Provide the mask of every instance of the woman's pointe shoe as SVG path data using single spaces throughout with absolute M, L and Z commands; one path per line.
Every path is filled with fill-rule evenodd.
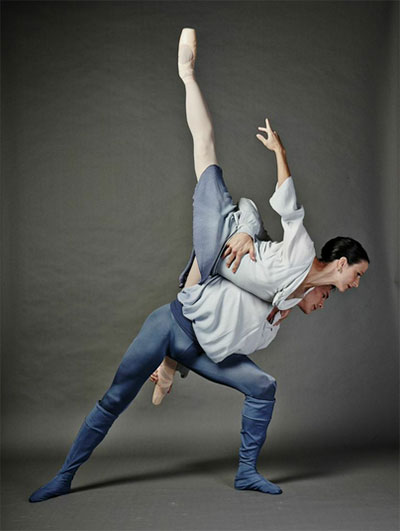
M 174 375 L 176 370 L 177 362 L 166 356 L 158 369 L 158 380 L 155 386 L 152 399 L 152 403 L 155 405 L 159 405 L 162 401 L 166 395 L 166 394 L 170 392 L 172 386 Z
M 197 44 L 196 37 L 196 31 L 192 28 L 184 28 L 181 33 L 178 48 L 178 69 L 179 75 L 183 81 L 188 78 L 194 78 L 194 68 L 196 57 Z

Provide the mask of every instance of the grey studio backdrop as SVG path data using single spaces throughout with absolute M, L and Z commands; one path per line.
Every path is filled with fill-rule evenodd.
M 218 157 L 233 198 L 250 197 L 257 203 L 272 237 L 281 239 L 280 219 L 267 204 L 275 185 L 276 173 L 274 157 L 254 137 L 267 115 L 284 142 L 299 198 L 306 210 L 306 225 L 319 251 L 324 241 L 337 235 L 352 235 L 366 246 L 372 263 L 358 290 L 332 295 L 323 311 L 307 317 L 296 310 L 284 324 L 276 341 L 266 350 L 255 354 L 252 359 L 278 380 L 277 404 L 265 452 L 300 447 L 378 447 L 394 445 L 397 434 L 397 367 L 398 279 L 396 275 L 398 170 L 396 157 L 397 3 L 385 2 L 48 2 L 4 2 L 2 19 L 3 227 L 3 330 L 2 385 L 3 451 L 15 456 L 52 455 L 62 459 L 83 418 L 108 387 L 121 358 L 146 317 L 153 309 L 172 300 L 178 292 L 177 278 L 191 251 L 191 199 L 195 183 L 191 139 L 184 116 L 184 88 L 177 75 L 176 58 L 177 40 L 182 26 L 194 26 L 199 34 L 198 79 L 208 101 L 215 125 Z M 180 451 L 191 457 L 237 454 L 242 396 L 192 374 L 185 380 L 177 379 L 172 392 L 159 409 L 151 405 L 152 383 L 146 384 L 134 403 L 117 422 L 96 455 Z

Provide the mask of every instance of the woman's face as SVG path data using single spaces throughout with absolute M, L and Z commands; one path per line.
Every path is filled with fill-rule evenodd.
M 364 275 L 368 268 L 368 262 L 362 261 L 356 264 L 349 265 L 346 258 L 343 257 L 337 260 L 336 279 L 334 283 L 337 288 L 341 293 L 349 289 L 358 287 L 361 277 Z

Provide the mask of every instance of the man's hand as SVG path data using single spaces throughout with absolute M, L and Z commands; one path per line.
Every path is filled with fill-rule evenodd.
M 253 261 L 256 261 L 254 243 L 252 238 L 246 233 L 236 233 L 229 239 L 226 245 L 226 248 L 222 256 L 223 259 L 228 256 L 230 257 L 226 260 L 226 264 L 228 268 L 229 268 L 233 262 L 233 267 L 232 270 L 235 274 L 241 262 L 243 256 L 249 253 L 250 257 Z

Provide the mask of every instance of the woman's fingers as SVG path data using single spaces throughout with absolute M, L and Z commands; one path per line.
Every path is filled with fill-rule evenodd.
M 283 320 L 287 318 L 290 313 L 291 310 L 290 309 L 288 310 L 282 310 L 280 311 L 281 315 L 281 317 L 278 321 L 274 326 L 276 326 L 280 324 Z
M 268 118 L 266 118 L 265 121 L 266 126 L 264 127 L 259 126 L 258 129 L 259 130 L 264 132 L 268 134 L 273 132 Z M 275 131 L 274 131 L 275 133 L 277 132 Z
M 259 139 L 266 147 L 267 143 L 267 139 L 260 134 L 258 134 L 256 135 L 257 139 Z
M 267 131 L 272 133 L 272 131 L 269 120 L 268 118 L 265 119 L 266 127 Z

